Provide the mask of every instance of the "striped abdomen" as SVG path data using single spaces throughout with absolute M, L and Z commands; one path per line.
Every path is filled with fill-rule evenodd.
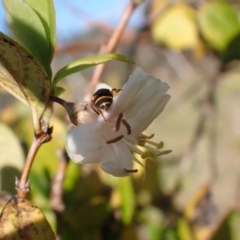
M 102 110 L 108 111 L 113 101 L 113 93 L 108 89 L 102 88 L 104 89 L 100 89 L 93 94 L 93 99 L 92 101 L 95 106 Z

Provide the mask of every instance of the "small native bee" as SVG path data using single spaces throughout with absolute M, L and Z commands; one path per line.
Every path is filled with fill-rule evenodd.
M 112 105 L 115 94 L 116 94 L 123 89 L 118 89 L 114 88 L 111 90 L 107 88 L 102 88 L 98 90 L 93 94 L 93 99 L 91 105 L 92 109 L 99 115 L 100 113 L 103 117 L 105 119 L 102 111 L 108 111 L 111 106 Z
M 103 113 L 105 111 L 107 112 L 110 108 L 113 102 L 115 95 L 123 89 L 118 89 L 114 88 L 111 90 L 108 88 L 99 88 L 93 95 L 93 97 L 91 105 L 92 109 L 99 115 L 100 113 L 105 121 L 107 121 L 106 120 Z M 119 113 L 115 126 L 115 131 L 118 132 L 120 128 L 120 127 L 122 123 L 125 127 L 127 131 L 127 134 L 130 135 L 131 133 L 131 127 L 128 123 L 123 117 L 123 113 Z M 109 140 L 105 143 L 109 144 L 114 143 L 120 140 L 124 137 L 124 135 L 120 135 L 115 138 Z M 125 169 L 126 172 L 135 172 L 135 170 L 127 170 Z

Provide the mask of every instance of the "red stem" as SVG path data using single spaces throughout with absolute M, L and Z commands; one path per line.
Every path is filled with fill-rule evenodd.
M 100 54 L 109 53 L 113 52 L 117 45 L 123 33 L 124 29 L 125 29 L 130 18 L 136 6 L 136 5 L 132 0 L 126 7 L 119 23 L 108 42 L 106 46 L 101 49 Z M 91 102 L 93 92 L 101 77 L 105 68 L 105 64 L 99 64 L 101 65 L 97 65 L 93 74 L 93 76 L 89 84 L 89 88 L 87 93 L 85 97 L 85 101 Z

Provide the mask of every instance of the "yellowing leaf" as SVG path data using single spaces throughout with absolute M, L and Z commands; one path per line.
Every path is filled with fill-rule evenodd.
M 193 49 L 197 46 L 198 40 L 198 36 L 197 27 L 195 21 L 196 14 L 193 8 L 183 4 L 176 4 L 161 16 L 159 16 L 153 24 L 151 29 L 151 33 L 153 38 L 155 42 L 164 44 L 171 48 L 176 50 Z
M 12 131 L 9 127 L 1 123 L 0 124 L 0 151 L 1 155 L 0 160 L 0 190 L 3 191 L 12 192 L 10 193 L 15 194 L 15 176 L 19 177 L 23 166 L 25 157 L 21 146 L 19 141 Z
M 236 10 L 229 4 L 225 2 L 205 2 L 200 12 L 199 17 L 199 21 L 201 30 L 203 35 L 210 45 L 211 45 L 218 50 L 221 51 L 225 50 L 229 44 L 240 32 L 240 23 L 238 14 Z
M 28 103 L 31 109 L 35 130 L 40 130 L 39 123 L 45 110 L 48 100 L 50 92 L 50 83 L 48 79 L 47 75 L 45 71 L 37 60 L 30 54 L 19 44 L 7 36 L 0 32 L 0 85 L 24 103 Z
M 55 238 L 54 234 L 50 226 L 42 212 L 28 200 L 14 197 L 9 201 L 7 203 L 3 209 L 0 218 L 0 239 L 9 240 L 15 239 L 16 240 L 28 239 L 29 240 L 54 240 Z

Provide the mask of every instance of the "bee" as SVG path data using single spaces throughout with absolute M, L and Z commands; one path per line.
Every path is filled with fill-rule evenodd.
M 99 88 L 93 95 L 93 97 L 91 105 L 92 109 L 99 115 L 100 113 L 105 121 L 107 121 L 106 120 L 103 113 L 105 111 L 107 112 L 110 108 L 113 102 L 115 95 L 119 93 L 122 89 L 118 89 L 114 88 L 113 89 L 105 88 Z M 122 123 L 125 127 L 127 131 L 127 134 L 130 135 L 131 133 L 131 127 L 128 123 L 123 117 L 123 113 L 119 113 L 115 126 L 115 131 L 118 132 L 120 128 L 120 127 Z M 106 143 L 109 144 L 114 143 L 120 140 L 125 136 L 121 135 L 113 139 L 107 141 Z
M 110 108 L 113 102 L 113 100 L 116 94 L 122 90 L 123 89 L 118 89 L 114 88 L 111 90 L 107 88 L 100 88 L 102 89 L 98 89 L 93 95 L 93 97 L 91 105 L 92 109 L 99 115 L 100 113 L 104 119 L 105 120 L 103 113 L 103 111 L 108 111 Z

